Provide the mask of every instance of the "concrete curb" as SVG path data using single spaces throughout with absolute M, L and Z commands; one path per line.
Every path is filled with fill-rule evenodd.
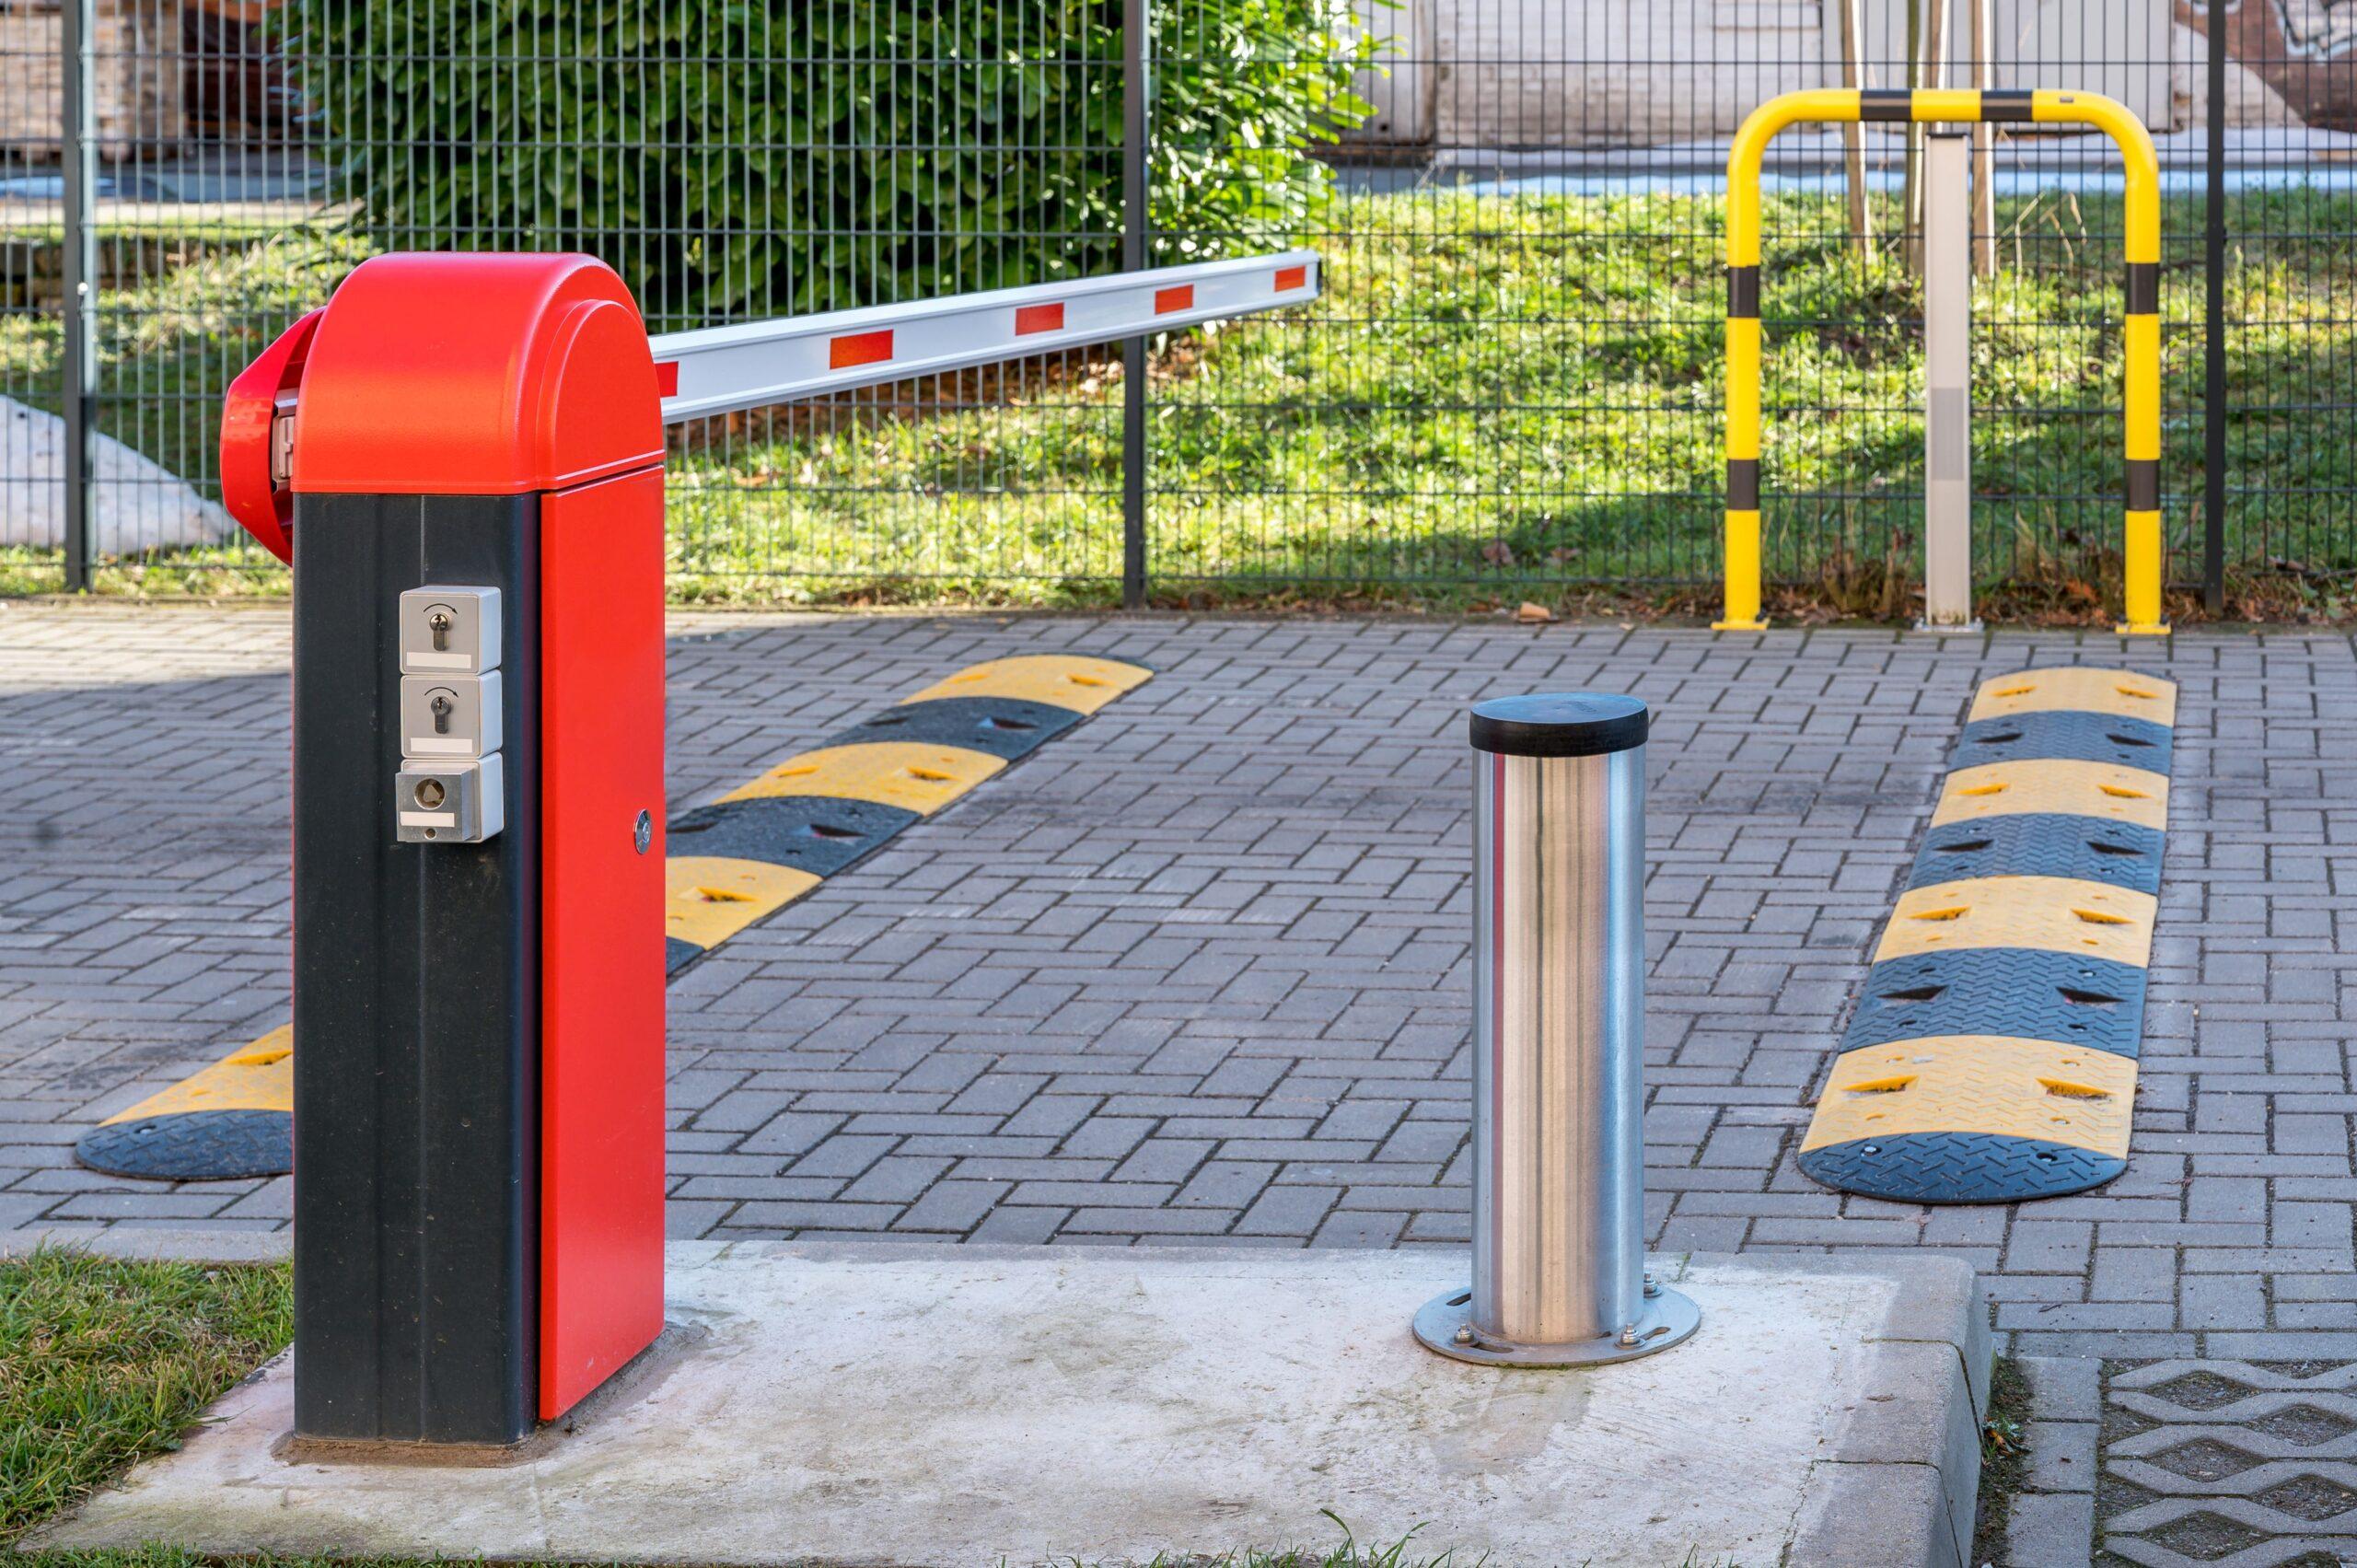
M 122 1225 L 54 1225 L 0 1231 L 0 1259 L 22 1257 L 43 1246 L 79 1249 L 99 1256 L 134 1260 L 167 1260 L 215 1264 L 252 1264 L 284 1262 L 291 1256 L 291 1230 L 261 1231 Z
M 1864 1379 L 1868 1392 L 1829 1442 L 1829 1458 L 1813 1468 L 1787 1562 L 1833 1568 L 1966 1568 L 1970 1562 L 1980 1466 L 1980 1428 L 1987 1408 L 1993 1352 L 1988 1304 L 1973 1269 L 1960 1259 L 1919 1253 L 1879 1253 L 1812 1260 L 1823 1272 L 1881 1276 L 1900 1283 L 1875 1337 L 1876 1362 Z

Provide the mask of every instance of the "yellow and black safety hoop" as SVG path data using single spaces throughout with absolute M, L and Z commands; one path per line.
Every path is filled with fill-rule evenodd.
M 2124 329 L 2126 441 L 2125 619 L 2118 630 L 2131 634 L 2164 633 L 2159 471 L 2161 446 L 2158 293 L 2160 253 L 2159 182 L 2155 150 L 2143 124 L 2124 104 L 2099 94 L 2047 90 L 1899 89 L 1818 89 L 1786 93 L 1764 102 L 1747 118 L 1735 138 L 1729 161 L 1726 224 L 1728 257 L 1725 570 L 1724 610 L 1718 630 L 1761 630 L 1760 416 L 1761 398 L 1760 256 L 1761 168 L 1766 145 L 1783 127 L 1801 122 L 2018 122 L 2085 124 L 2108 133 L 2125 159 L 2126 310 Z

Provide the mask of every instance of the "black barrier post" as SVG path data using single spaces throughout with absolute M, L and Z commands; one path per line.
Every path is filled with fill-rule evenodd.
M 1122 264 L 1125 271 L 1140 271 L 1147 265 L 1148 82 L 1146 62 L 1149 24 L 1147 0 L 1125 0 L 1122 39 L 1123 103 L 1123 208 Z M 1125 609 L 1143 609 L 1147 598 L 1146 506 L 1147 339 L 1137 335 L 1123 342 L 1122 520 L 1123 524 L 1122 603 Z
M 64 124 L 62 271 L 64 329 L 62 409 L 64 438 L 62 506 L 64 588 L 81 593 L 89 587 L 90 533 L 89 521 L 97 376 L 93 305 L 98 273 L 96 235 L 91 220 L 96 180 L 93 37 L 96 29 L 96 0 L 64 0 L 60 9 Z
M 2207 63 L 2205 254 L 2206 292 L 2204 342 L 2205 380 L 2204 409 L 2205 461 L 2203 595 L 2206 612 L 2216 617 L 2223 610 L 2224 526 L 2226 460 L 2226 376 L 2224 333 L 2224 277 L 2226 256 L 2224 205 L 2224 99 L 2226 75 L 2226 0 L 2210 0 L 2207 14 Z

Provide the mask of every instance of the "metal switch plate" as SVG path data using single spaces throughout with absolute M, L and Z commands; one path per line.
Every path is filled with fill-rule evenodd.
M 396 841 L 402 842 L 472 843 L 496 837 L 504 825 L 504 770 L 501 757 L 495 753 L 476 761 L 447 763 L 420 761 L 405 761 L 396 778 Z
M 400 683 L 400 716 L 402 752 L 405 758 L 430 761 L 479 759 L 499 750 L 503 740 L 502 677 L 494 671 L 475 676 L 402 675 Z
M 497 668 L 501 657 L 499 590 L 495 587 L 441 585 L 428 585 L 402 592 L 400 604 L 399 641 L 401 670 L 406 674 L 481 675 Z

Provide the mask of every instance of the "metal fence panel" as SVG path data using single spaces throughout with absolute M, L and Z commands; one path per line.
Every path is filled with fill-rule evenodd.
M 2207 0 L 2189 17 L 2226 43 L 2221 72 L 2222 314 L 2223 418 L 2212 449 L 2223 459 L 2223 569 L 2243 583 L 2270 579 L 2278 603 L 2347 576 L 2357 564 L 2357 454 L 2347 437 L 2357 386 L 2351 333 L 2357 326 L 2357 8 L 2331 0 Z

